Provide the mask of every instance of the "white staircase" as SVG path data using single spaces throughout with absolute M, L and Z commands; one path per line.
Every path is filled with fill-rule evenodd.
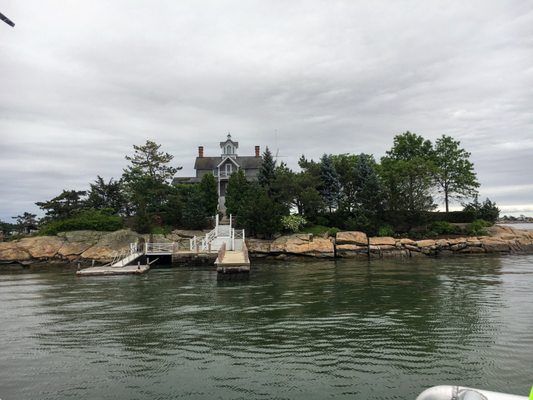
M 232 216 L 229 217 L 229 224 L 221 224 L 218 214 L 215 218 L 216 224 L 215 228 L 206 234 L 205 237 L 193 237 L 190 241 L 190 250 L 193 251 L 212 252 L 216 252 L 225 244 L 227 249 L 231 251 L 236 250 L 241 250 L 245 238 L 245 234 L 244 230 L 238 230 L 232 227 Z

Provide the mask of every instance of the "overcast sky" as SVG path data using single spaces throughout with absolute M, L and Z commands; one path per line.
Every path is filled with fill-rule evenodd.
M 50 199 L 65 189 L 85 189 L 98 176 L 119 178 L 134 145 L 152 139 L 175 156 L 175 165 L 184 167 L 179 176 L 191 176 L 198 145 L 204 145 L 206 155 L 219 155 L 218 143 L 229 131 L 240 144 L 240 155 L 253 155 L 253 145 L 268 146 L 294 169 L 301 154 L 317 159 L 323 153 L 372 153 L 379 159 L 392 144 L 394 135 L 410 130 L 432 140 L 443 134 L 454 136 L 471 154 L 481 185 L 480 197 L 495 200 L 504 213 L 533 215 L 533 2 L 529 0 L 473 1 L 333 1 L 202 1 L 56 1 L 0 0 L 0 11 L 16 23 L 15 29 L 0 22 L 0 220 L 11 221 L 10 217 L 26 211 L 39 211 L 34 202 Z

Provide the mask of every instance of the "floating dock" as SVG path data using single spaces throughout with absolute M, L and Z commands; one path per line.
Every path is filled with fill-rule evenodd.
M 215 262 L 216 268 L 218 274 L 225 274 L 248 273 L 250 272 L 250 262 L 247 249 L 246 244 L 243 243 L 242 250 L 236 251 L 227 251 L 224 244 L 219 251 L 218 256 Z
M 99 266 L 91 267 L 79 270 L 76 274 L 79 276 L 90 276 L 113 275 L 121 275 L 142 274 L 146 272 L 150 269 L 150 265 L 146 264 L 147 265 L 137 265 L 115 266 L 110 265 L 108 266 Z
M 175 242 L 147 243 L 131 243 L 129 248 L 116 253 L 115 257 L 109 264 L 102 266 L 94 266 L 83 269 L 77 271 L 77 276 L 117 275 L 140 274 L 147 272 L 152 264 L 162 257 L 167 260 L 173 262 L 181 261 L 206 263 L 215 261 L 216 268 L 219 277 L 228 274 L 246 273 L 250 272 L 250 262 L 245 241 L 245 231 L 233 228 L 231 214 L 229 220 L 229 225 L 220 224 L 219 216 L 215 215 L 216 224 L 214 229 L 200 237 L 195 236 L 187 241 L 189 243 Z M 151 257 L 158 257 L 152 261 Z

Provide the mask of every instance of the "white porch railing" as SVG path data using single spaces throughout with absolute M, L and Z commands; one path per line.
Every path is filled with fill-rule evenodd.
M 205 237 L 193 237 L 190 241 L 190 251 L 214 252 L 219 250 L 221 246 L 225 243 L 228 250 L 234 250 L 242 248 L 242 244 L 245 238 L 245 234 L 244 230 L 237 230 L 232 227 L 233 219 L 230 214 L 228 225 L 221 225 L 219 219 L 218 214 L 215 218 L 216 225 L 215 228 L 206 234 Z
M 160 253 L 165 254 L 174 252 L 174 248 L 175 248 L 174 242 L 169 242 L 171 243 L 145 243 L 145 254 L 152 253 Z

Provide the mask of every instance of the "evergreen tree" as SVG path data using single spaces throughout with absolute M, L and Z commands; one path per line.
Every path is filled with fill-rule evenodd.
M 377 229 L 379 222 L 379 217 L 383 208 L 383 198 L 381 185 L 375 169 L 375 162 L 372 156 L 365 154 L 360 154 L 357 158 L 355 187 L 357 208 L 356 212 L 361 226 L 358 228 L 371 233 Z
M 354 210 L 357 206 L 357 187 L 356 187 L 358 176 L 358 155 L 342 154 L 332 156 L 334 165 L 339 177 L 340 190 L 339 203 L 339 209 L 350 212 Z
M 202 229 L 206 227 L 208 214 L 204 205 L 204 196 L 200 187 L 196 185 L 189 185 L 182 216 L 182 224 L 189 229 Z
M 126 209 L 126 201 L 123 190 L 121 181 L 116 181 L 111 178 L 107 184 L 101 176 L 97 176 L 96 182 L 90 184 L 90 188 L 87 199 L 87 207 L 98 209 L 102 209 L 106 208 L 110 209 L 117 214 L 123 214 Z
M 151 232 L 151 226 L 152 226 L 149 214 L 148 214 L 146 205 L 145 201 L 143 197 L 139 197 L 138 199 L 135 199 L 136 207 L 136 213 L 134 227 L 136 232 L 144 234 Z
M 11 232 L 16 229 L 16 225 L 11 223 L 5 222 L 0 220 L 0 242 L 1 240 L 2 233 L 3 235 L 7 235 Z
M 37 215 L 28 212 L 24 212 L 23 214 L 11 218 L 16 219 L 16 228 L 19 233 L 24 234 L 30 233 L 31 230 L 37 229 L 38 224 Z
M 134 151 L 133 156 L 125 156 L 126 160 L 130 161 L 131 165 L 127 167 L 124 172 L 127 176 L 132 175 L 139 175 L 146 176 L 157 182 L 169 184 L 171 180 L 177 171 L 182 169 L 182 167 L 173 167 L 168 164 L 173 160 L 173 155 L 160 151 L 161 146 L 148 139 L 144 145 L 133 145 Z
M 174 167 L 169 165 L 173 158 L 171 154 L 160 151 L 161 146 L 152 141 L 147 140 L 145 144 L 140 146 L 134 145 L 134 155 L 124 157 L 132 163 L 124 170 L 122 178 L 124 185 L 126 195 L 130 203 L 129 208 L 141 213 L 145 214 L 144 221 L 150 223 L 152 215 L 159 219 L 167 206 L 168 197 L 174 190 L 170 183 L 173 176 L 182 167 Z
M 203 175 L 199 185 L 202 198 L 202 204 L 205 210 L 206 215 L 211 216 L 215 215 L 217 213 L 218 205 L 218 195 L 217 182 L 213 174 L 209 173 Z
M 494 223 L 499 217 L 500 211 L 495 202 L 491 201 L 488 197 L 483 203 L 479 203 L 478 196 L 476 193 L 472 202 L 464 205 L 463 212 L 469 213 L 476 219 L 482 219 Z
M 275 233 L 281 231 L 281 216 L 288 215 L 288 211 L 283 206 L 276 202 L 268 195 L 267 190 L 256 183 L 252 183 L 244 193 L 241 193 L 242 201 L 238 212 L 235 214 L 237 223 L 247 231 L 249 235 L 261 235 L 270 238 Z
M 227 186 L 225 195 L 225 199 L 226 213 L 229 214 L 238 215 L 243 206 L 244 200 L 244 196 L 247 192 L 250 184 L 247 181 L 243 171 L 244 170 L 240 169 L 230 175 Z
M 478 214 L 479 218 L 490 222 L 495 223 L 499 217 L 500 211 L 495 202 L 492 201 L 488 198 L 486 198 L 481 207 Z
M 40 222 L 48 222 L 50 221 L 64 219 L 72 216 L 78 212 L 86 208 L 86 191 L 67 190 L 63 190 L 61 194 L 48 201 L 34 203 L 44 211 L 46 216 Z
M 320 168 L 320 178 L 321 182 L 320 191 L 325 204 L 328 207 L 330 214 L 333 209 L 337 208 L 340 195 L 340 186 L 339 177 L 334 165 L 332 156 L 324 154 L 321 159 Z
M 262 162 L 258 174 L 258 182 L 262 187 L 269 188 L 275 176 L 275 172 L 276 164 L 274 160 L 271 152 L 267 146 L 262 156 Z
M 449 201 L 452 199 L 462 199 L 466 197 L 471 197 L 477 193 L 477 189 L 479 185 L 474 169 L 473 163 L 469 161 L 470 154 L 460 147 L 460 141 L 455 140 L 449 136 L 444 135 L 436 141 L 433 154 L 433 162 L 434 164 L 433 175 L 439 191 L 443 194 L 446 212 L 449 212 Z

